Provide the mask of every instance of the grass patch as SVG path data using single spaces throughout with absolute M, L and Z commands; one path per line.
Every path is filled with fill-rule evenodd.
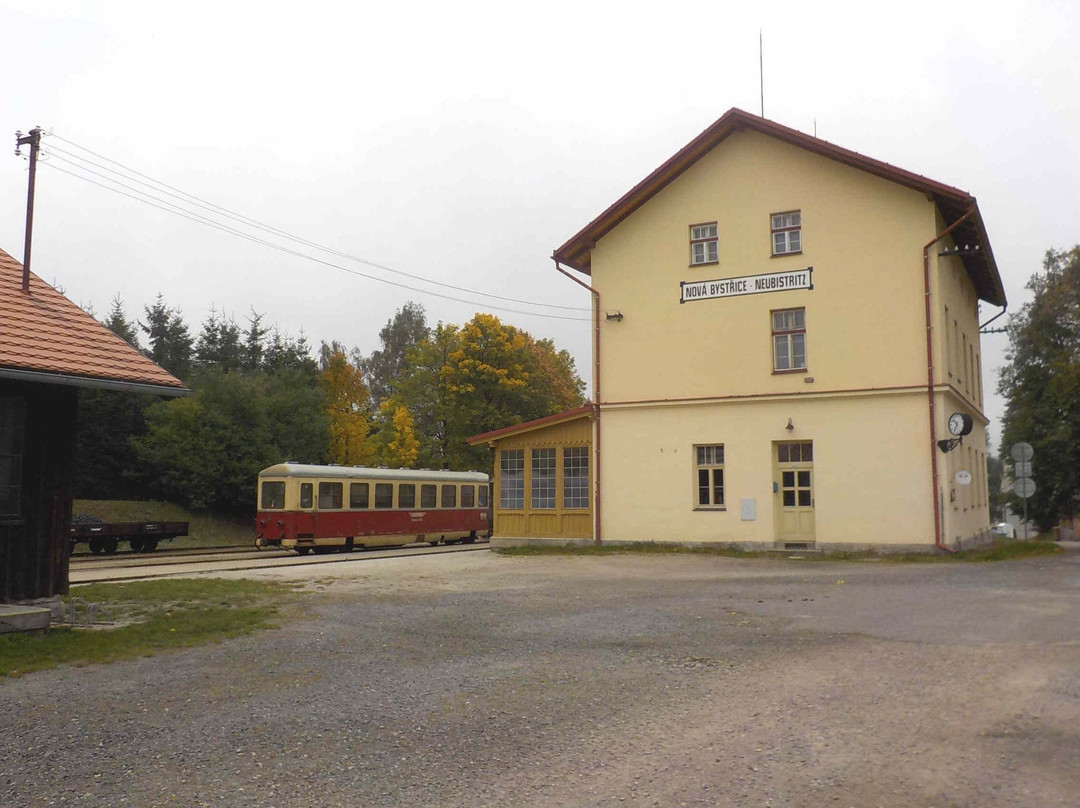
M 816 562 L 833 562 L 874 560 L 895 563 L 940 563 L 1008 561 L 1035 556 L 1051 555 L 1063 552 L 1059 546 L 1049 541 L 997 539 L 993 544 L 986 547 L 950 554 L 938 551 L 923 553 L 890 553 L 871 551 L 820 552 L 812 551 L 751 551 L 728 545 L 712 546 L 688 546 L 671 543 L 641 542 L 613 545 L 562 545 L 550 544 L 492 548 L 492 552 L 510 556 L 596 556 L 634 554 L 665 555 L 676 554 L 703 555 L 740 558 L 768 558 L 778 560 Z
M 174 579 L 110 584 L 96 584 L 73 588 L 67 603 L 75 596 L 104 606 L 119 625 L 105 628 L 52 628 L 42 634 L 0 634 L 0 677 L 13 677 L 61 665 L 80 666 L 153 655 L 165 651 L 217 642 L 275 626 L 273 618 L 282 602 L 292 597 L 295 586 L 276 582 L 210 579 Z
M 72 513 L 89 515 L 107 522 L 182 521 L 189 522 L 189 535 L 161 543 L 160 547 L 173 549 L 225 546 L 244 544 L 254 545 L 254 528 L 253 519 L 202 512 L 191 511 L 179 505 L 158 501 L 142 501 L 74 500 Z M 87 551 L 87 544 L 79 544 L 79 551 Z M 126 550 L 128 546 L 126 542 L 121 542 L 121 548 Z

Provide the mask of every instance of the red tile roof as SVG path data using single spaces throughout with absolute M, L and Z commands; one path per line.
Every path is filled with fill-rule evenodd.
M 596 242 L 735 131 L 752 130 L 924 193 L 936 202 L 947 226 L 958 220 L 970 209 L 975 213 L 954 231 L 954 244 L 980 247 L 961 256 L 981 299 L 1002 307 L 1006 303 L 1004 289 L 975 198 L 966 192 L 833 144 L 739 109 L 732 108 L 553 253 L 553 259 L 586 274 L 591 274 L 591 251 Z
M 22 290 L 22 264 L 0 249 L 0 377 L 19 378 L 70 385 L 140 390 L 167 395 L 178 395 L 186 392 L 182 382 L 157 365 L 33 273 L 29 277 L 29 294 Z

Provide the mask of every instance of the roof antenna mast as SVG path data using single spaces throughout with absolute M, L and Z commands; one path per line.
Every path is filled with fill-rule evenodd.
M 763 79 L 763 43 L 762 30 L 759 28 L 759 80 L 761 104 L 761 117 L 764 118 L 764 102 Z

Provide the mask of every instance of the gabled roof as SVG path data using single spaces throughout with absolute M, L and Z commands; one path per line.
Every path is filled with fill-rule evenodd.
M 593 411 L 593 404 L 586 404 L 581 406 L 540 418 L 473 436 L 466 439 L 469 444 L 475 446 L 503 438 L 524 433 L 549 426 L 581 418 L 592 417 Z
M 968 245 L 973 249 L 961 253 L 961 257 L 981 299 L 998 306 L 1005 305 L 1005 294 L 975 197 L 966 192 L 874 159 L 738 109 L 732 108 L 553 253 L 554 259 L 585 274 L 591 274 L 591 252 L 595 243 L 735 131 L 752 130 L 921 192 L 936 203 L 948 227 L 970 210 L 975 213 L 953 231 L 954 242 L 959 246 Z
M 29 294 L 22 289 L 23 267 L 11 256 L 0 249 L 0 378 L 11 378 L 46 383 L 125 390 L 175 396 L 187 393 L 182 382 L 157 365 L 33 273 L 29 274 Z

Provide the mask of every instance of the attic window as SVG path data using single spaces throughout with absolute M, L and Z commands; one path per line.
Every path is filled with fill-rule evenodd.
M 775 256 L 802 252 L 801 238 L 801 211 L 796 210 L 771 215 L 772 254 Z
M 718 247 L 717 222 L 703 224 L 691 225 L 690 231 L 691 265 L 711 264 L 718 262 Z

